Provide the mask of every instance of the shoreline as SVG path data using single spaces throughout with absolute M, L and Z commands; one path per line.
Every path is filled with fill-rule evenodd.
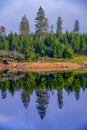
M 77 63 L 63 62 L 51 62 L 53 63 L 49 62 L 31 62 L 33 63 L 29 62 L 26 62 L 22 63 L 14 62 L 9 64 L 5 64 L 1 62 L 0 63 L 0 71 L 7 70 L 11 71 L 12 72 L 21 71 L 28 72 L 26 71 L 37 72 L 54 71 L 69 70 L 82 69 L 87 68 L 85 66 L 87 65 L 81 64 L 81 65 Z

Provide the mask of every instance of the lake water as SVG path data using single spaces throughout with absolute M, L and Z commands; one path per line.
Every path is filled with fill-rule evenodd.
M 8 75 L 7 74 L 3 74 L 0 78 L 0 130 L 87 130 L 87 74 L 74 74 L 73 72 L 69 72 L 65 73 L 66 72 L 59 73 L 61 72 L 53 73 L 49 74 L 45 73 L 40 74 L 36 73 L 18 73 L 20 72 L 13 74 L 12 73 Z

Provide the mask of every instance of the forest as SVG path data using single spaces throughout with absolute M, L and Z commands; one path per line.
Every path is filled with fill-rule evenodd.
M 76 54 L 81 55 L 86 55 L 87 53 L 87 34 L 83 33 L 84 34 L 80 33 L 80 25 L 78 20 L 75 20 L 74 27 L 73 25 L 73 30 L 70 31 L 72 32 L 65 31 L 67 32 L 63 33 L 63 29 L 62 27 L 63 21 L 61 17 L 58 17 L 56 23 L 56 32 L 54 32 L 54 27 L 52 23 L 51 27 L 49 27 L 49 23 L 47 18 L 46 17 L 44 9 L 41 7 L 40 6 L 36 14 L 35 23 L 35 32 L 33 33 L 30 32 L 30 26 L 29 21 L 26 15 L 23 16 L 19 25 L 19 29 L 20 33 L 19 34 L 11 32 L 7 35 L 6 34 L 6 28 L 3 26 L 0 27 L 0 57 L 16 59 L 19 61 L 23 60 L 28 61 L 35 61 L 39 59 L 39 57 L 43 57 L 58 58 L 71 58 L 75 56 Z

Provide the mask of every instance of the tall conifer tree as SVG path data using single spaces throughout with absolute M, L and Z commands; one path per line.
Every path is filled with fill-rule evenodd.
M 40 38 L 42 35 L 43 34 L 46 32 L 47 32 L 48 25 L 48 21 L 46 17 L 45 18 L 45 13 L 42 7 L 40 5 L 39 11 L 38 9 L 37 15 L 35 19 L 35 21 L 36 25 L 35 23 L 36 31 L 36 36 L 37 34 Z
M 57 22 L 57 28 L 56 33 L 59 40 L 61 39 L 62 35 L 62 21 L 61 17 L 58 17 Z
M 73 32 L 75 33 L 79 33 L 80 28 L 79 21 L 77 20 L 75 20 L 74 28 Z

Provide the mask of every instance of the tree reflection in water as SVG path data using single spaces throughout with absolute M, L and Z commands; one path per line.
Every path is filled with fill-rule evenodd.
M 27 109 L 30 101 L 30 93 L 23 89 L 22 88 L 21 97 L 21 98 L 25 108 Z
M 47 106 L 49 102 L 49 94 L 47 89 L 43 89 L 45 90 L 36 90 L 36 94 L 37 98 L 36 103 L 36 107 L 38 111 L 38 115 L 39 114 L 41 119 L 43 119 L 45 117 L 46 113 Z
M 58 72 L 49 74 L 47 73 L 41 73 L 43 74 L 30 72 L 25 73 L 21 73 L 17 72 L 19 73 L 8 75 L 9 74 L 3 76 L 2 74 L 0 77 L 0 86 L 1 96 L 4 101 L 7 97 L 8 93 L 12 93 L 11 94 L 13 97 L 17 91 L 20 91 L 21 93 L 21 100 L 25 108 L 28 109 L 28 108 L 30 101 L 32 95 L 31 95 L 34 91 L 36 95 L 36 109 L 38 110 L 38 114 L 39 114 L 41 119 L 44 119 L 46 115 L 47 108 L 49 103 L 50 96 L 50 92 L 53 93 L 55 89 L 57 93 L 57 98 L 56 100 L 58 103 L 59 108 L 62 109 L 64 104 L 63 101 L 63 90 L 67 91 L 68 95 L 69 94 L 73 92 L 74 92 L 75 97 L 77 101 L 80 99 L 80 92 L 81 88 L 84 92 L 87 88 L 87 74 L 75 74 L 72 72 Z M 54 92 L 53 97 L 55 94 Z
M 58 99 L 58 105 L 61 110 L 63 106 L 63 92 L 64 91 L 60 90 L 56 92 L 59 92 L 57 93 Z

